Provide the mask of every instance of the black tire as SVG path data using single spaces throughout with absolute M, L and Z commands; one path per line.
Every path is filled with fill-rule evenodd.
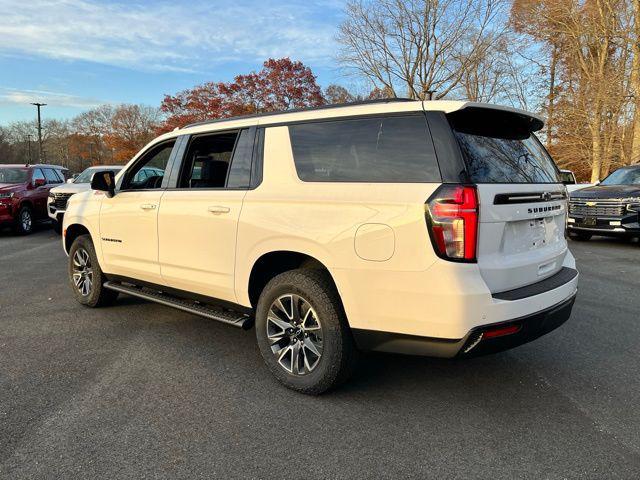
M 323 270 L 299 269 L 283 273 L 273 278 L 266 286 L 261 294 L 257 305 L 255 326 L 258 345 L 265 362 L 275 377 L 288 388 L 307 394 L 318 395 L 341 384 L 349 378 L 356 366 L 358 353 L 354 343 L 338 293 L 328 273 Z M 303 374 L 295 374 L 289 371 L 279 363 L 277 354 L 272 351 L 271 342 L 267 335 L 267 314 L 278 298 L 294 294 L 307 302 L 317 315 L 322 337 L 321 343 L 322 347 L 321 355 L 313 369 Z M 283 336 L 285 343 L 290 341 Z M 304 370 L 305 362 L 301 362 Z
M 114 302 L 118 296 L 118 292 L 106 289 L 103 285 L 106 280 L 106 278 L 100 268 L 92 241 L 89 235 L 82 235 L 75 239 L 69 251 L 69 260 L 68 269 L 69 281 L 75 297 L 79 303 L 88 307 L 98 307 L 108 305 Z M 85 272 L 84 279 L 88 276 L 87 272 L 88 268 L 80 269 L 81 265 L 77 263 L 78 258 L 89 258 L 89 268 L 91 271 L 91 286 L 87 288 L 85 283 L 81 286 L 76 284 L 77 277 L 74 278 L 80 271 Z
M 585 232 L 570 232 L 569 234 L 569 238 L 576 241 L 587 241 L 591 239 L 593 234 Z
M 33 212 L 28 206 L 24 206 L 19 209 L 17 217 L 15 221 L 15 225 L 14 229 L 17 234 L 22 235 L 27 235 L 33 232 L 34 223 Z

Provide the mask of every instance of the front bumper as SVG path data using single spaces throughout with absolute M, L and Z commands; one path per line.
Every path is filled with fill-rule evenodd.
M 15 207 L 10 203 L 0 202 L 0 225 L 4 225 L 13 224 L 15 220 L 15 214 L 17 213 Z
M 507 350 L 534 340 L 554 330 L 567 321 L 570 317 L 576 295 L 575 293 L 571 297 L 556 305 L 533 314 L 507 321 L 479 326 L 471 330 L 464 338 L 457 340 L 448 339 L 430 338 L 386 332 L 353 329 L 353 334 L 357 345 L 362 350 L 448 358 L 457 358 L 478 356 Z M 509 329 L 515 332 L 506 335 L 495 337 L 490 336 L 491 332 Z
M 62 224 L 64 215 L 66 208 L 64 209 L 60 209 L 55 206 L 51 200 L 52 199 L 49 199 L 47 207 L 47 213 L 50 218 Z
M 590 233 L 598 235 L 613 236 L 633 236 L 640 235 L 640 213 L 631 211 L 627 211 L 624 216 L 589 216 L 573 214 L 569 214 L 568 218 L 567 227 L 569 231 Z

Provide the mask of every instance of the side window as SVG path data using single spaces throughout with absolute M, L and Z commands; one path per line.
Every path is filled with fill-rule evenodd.
M 233 152 L 240 132 L 234 131 L 208 135 L 195 136 L 191 140 L 184 158 L 181 175 L 178 184 L 178 188 L 221 188 L 225 187 Z
M 249 188 L 251 181 L 251 172 L 253 149 L 253 137 L 250 130 L 246 129 L 241 131 L 234 152 L 227 183 L 227 188 Z
M 161 188 L 164 175 L 175 141 L 169 141 L 156 146 L 142 156 L 126 173 L 123 180 L 121 190 L 157 189 Z
M 32 182 L 35 182 L 35 180 L 45 180 L 46 182 L 46 179 L 44 175 L 40 169 L 34 169 L 32 175 Z
M 424 115 L 409 115 L 403 116 L 375 117 L 289 125 L 289 130 L 295 165 L 298 176 L 301 180 L 309 182 L 359 182 L 386 183 L 441 182 L 441 177 L 433 145 Z
M 44 169 L 44 174 L 46 178 L 48 184 L 57 184 L 62 183 L 55 170 L 47 168 Z

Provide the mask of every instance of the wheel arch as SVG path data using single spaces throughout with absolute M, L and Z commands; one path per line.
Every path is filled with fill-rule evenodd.
M 65 252 L 68 254 L 73 243 L 79 236 L 87 234 L 91 236 L 91 232 L 86 226 L 80 223 L 74 223 L 65 227 L 63 234 L 63 239 Z
M 334 277 L 329 269 L 323 262 L 311 255 L 302 252 L 290 250 L 276 250 L 264 253 L 253 263 L 248 279 L 247 288 L 248 295 L 251 306 L 255 308 L 261 293 L 269 281 L 276 276 L 287 271 L 303 268 L 316 269 L 326 271 L 330 279 L 340 298 L 340 291 Z
M 22 199 L 19 204 L 18 209 L 19 210 L 24 207 L 27 207 L 32 210 L 33 213 L 34 209 L 34 205 L 31 200 L 27 199 Z

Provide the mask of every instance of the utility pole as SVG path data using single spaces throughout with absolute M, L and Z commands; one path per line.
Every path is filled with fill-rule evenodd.
M 39 154 L 39 162 L 42 162 L 43 158 L 42 138 L 41 127 L 41 107 L 48 104 L 35 102 L 31 104 L 37 107 L 37 124 L 38 132 Z
M 29 164 L 33 163 L 32 162 L 31 145 L 31 139 L 32 135 L 31 134 L 27 134 L 26 137 L 27 137 L 28 147 L 28 154 Z

